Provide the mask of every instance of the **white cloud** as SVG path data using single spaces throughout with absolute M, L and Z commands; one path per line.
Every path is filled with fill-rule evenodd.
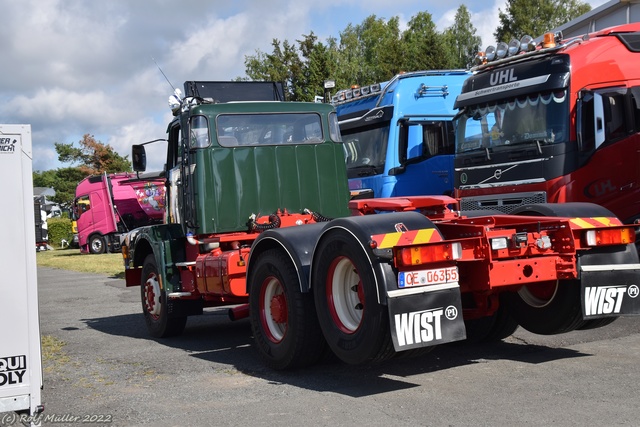
M 230 80 L 244 75 L 244 56 L 255 54 L 256 49 L 270 54 L 272 39 L 293 43 L 312 31 L 322 40 L 330 36 L 336 37 L 350 23 L 357 25 L 370 15 L 385 19 L 398 16 L 402 27 L 418 12 L 427 11 L 441 30 L 450 26 L 459 4 L 430 0 L 326 0 L 322 2 L 307 0 L 195 0 L 97 1 L 75 0 L 0 0 L 2 72 L 0 78 L 0 120 L 5 123 L 27 123 L 32 125 L 35 169 L 42 170 L 60 167 L 52 144 L 78 142 L 86 132 L 113 146 L 121 155 L 129 155 L 131 144 L 164 136 L 170 116 L 166 101 L 172 90 L 154 63 L 154 58 L 175 87 L 181 87 L 184 80 Z M 472 19 L 484 46 L 489 43 L 498 21 L 498 7 L 504 8 L 505 0 L 496 0 L 491 4 L 477 0 L 464 2 L 472 13 Z M 591 0 L 591 4 L 598 5 L 607 0 Z
M 146 117 L 121 127 L 116 133 L 103 142 L 107 143 L 123 156 L 130 156 L 131 146 L 135 144 L 139 144 L 159 138 L 163 138 L 168 124 L 173 119 L 167 107 L 167 113 L 158 118 L 158 121 L 152 117 Z M 166 144 L 161 142 L 146 145 L 148 164 L 148 170 L 162 170 L 166 156 Z
M 490 44 L 495 43 L 493 34 L 499 23 L 499 10 L 506 11 L 506 0 L 495 0 L 491 6 L 487 7 L 487 3 L 472 2 L 475 6 L 467 6 L 471 15 L 471 21 L 476 30 L 476 35 L 481 38 L 481 47 L 483 48 Z M 438 28 L 441 31 L 453 25 L 455 20 L 455 15 L 459 6 L 457 4 L 455 7 L 445 11 L 437 21 L 435 21 Z

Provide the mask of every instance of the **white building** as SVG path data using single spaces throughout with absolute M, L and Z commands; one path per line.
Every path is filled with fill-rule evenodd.
M 567 38 L 601 30 L 608 27 L 635 22 L 640 22 L 640 0 L 612 0 L 569 22 L 555 29 L 554 31 L 562 31 L 563 37 Z

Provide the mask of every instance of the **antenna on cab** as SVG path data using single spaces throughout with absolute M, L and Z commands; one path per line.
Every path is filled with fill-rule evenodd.
M 176 115 L 182 105 L 182 92 L 179 88 L 175 88 L 154 58 L 152 57 L 153 62 L 154 62 L 161 73 L 164 77 L 167 82 L 173 90 L 173 94 L 169 98 L 168 103 L 173 114 Z

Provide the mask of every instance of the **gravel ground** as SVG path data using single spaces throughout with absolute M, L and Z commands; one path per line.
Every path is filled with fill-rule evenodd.
M 637 394 L 640 375 L 636 362 L 640 349 L 639 318 L 622 318 L 606 328 L 543 338 L 520 330 L 502 343 L 491 345 L 453 345 L 439 347 L 421 358 L 397 359 L 376 367 L 353 367 L 331 360 L 307 369 L 291 372 L 276 372 L 264 367 L 252 345 L 249 321 L 230 322 L 224 309 L 209 310 L 202 316 L 190 318 L 183 336 L 164 340 L 149 339 L 140 310 L 139 288 L 125 288 L 123 279 L 44 268 L 38 268 L 41 332 L 63 342 L 62 352 L 44 364 L 43 415 L 49 417 L 42 425 L 78 425 L 84 420 L 111 426 L 165 426 L 210 425 L 220 426 L 307 425 L 330 426 L 341 425 L 394 426 L 436 425 L 458 426 L 535 425 L 637 425 Z M 10 419 L 0 419 L 0 425 L 10 425 Z

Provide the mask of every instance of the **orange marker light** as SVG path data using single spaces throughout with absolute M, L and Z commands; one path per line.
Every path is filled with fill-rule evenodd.
M 543 48 L 551 48 L 556 46 L 554 33 L 549 32 L 551 33 L 545 33 L 543 37 L 543 41 L 542 44 Z

